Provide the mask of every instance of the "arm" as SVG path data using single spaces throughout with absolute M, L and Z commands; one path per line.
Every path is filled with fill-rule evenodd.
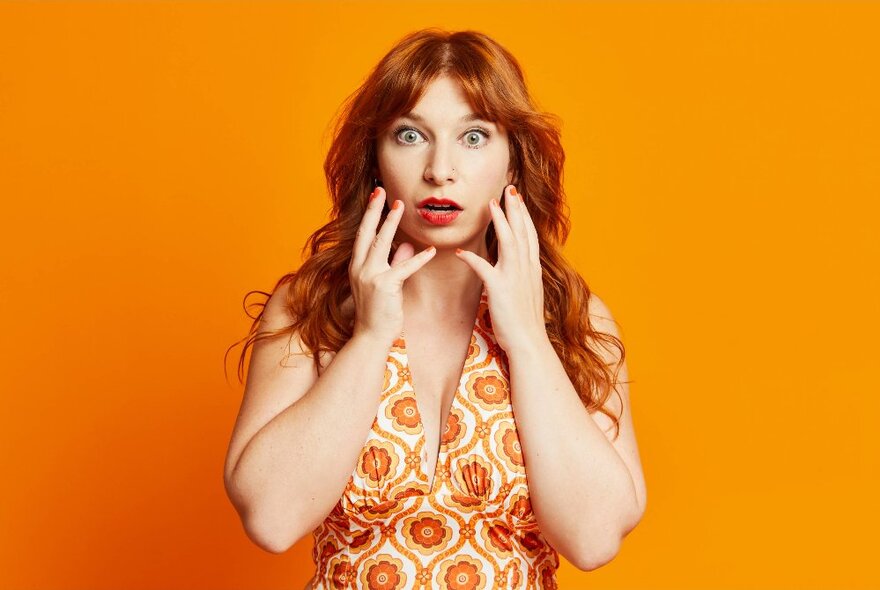
M 622 540 L 639 522 L 645 510 L 646 491 L 629 408 L 628 384 L 622 383 L 617 386 L 624 403 L 623 414 L 620 420 L 620 436 L 612 443 L 614 432 L 610 418 L 599 412 L 591 414 L 586 411 L 550 341 L 527 342 L 509 353 L 509 361 L 514 412 L 528 474 L 532 506 L 540 529 L 554 547 L 579 569 L 593 570 L 610 561 L 617 553 Z M 620 337 L 609 310 L 594 293 L 590 300 L 590 315 L 597 330 Z M 620 403 L 615 394 L 608 401 L 610 411 L 619 415 Z M 620 382 L 628 380 L 625 361 L 618 377 Z M 606 363 L 616 362 L 607 352 Z
M 343 346 L 318 379 L 311 359 L 301 355 L 303 345 L 297 336 L 283 344 L 265 339 L 254 346 L 244 397 L 228 452 L 224 477 L 227 493 L 241 517 L 248 536 L 261 547 L 274 553 L 283 552 L 322 522 L 341 497 L 376 414 L 384 378 L 385 362 L 390 347 L 356 334 Z M 260 325 L 272 329 L 291 324 L 282 307 L 284 295 L 275 294 L 269 301 Z M 281 366 L 289 351 L 295 354 Z

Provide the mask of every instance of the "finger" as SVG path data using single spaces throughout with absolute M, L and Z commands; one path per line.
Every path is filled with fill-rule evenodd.
M 367 204 L 364 215 L 358 228 L 353 249 L 351 266 L 355 268 L 360 268 L 364 264 L 382 214 L 385 193 L 383 188 L 379 187 L 373 193 L 374 197 Z
M 524 218 L 523 203 L 520 195 L 514 194 L 515 186 L 509 185 L 505 191 L 506 212 L 511 226 L 512 233 L 515 238 L 516 249 L 518 256 L 518 262 L 524 266 L 530 262 L 529 249 L 528 234 Z
M 481 256 L 468 250 L 456 249 L 456 256 L 470 267 L 480 278 L 484 284 L 489 285 L 494 271 L 493 266 Z
M 496 235 L 498 240 L 498 263 L 502 264 L 506 258 L 510 258 L 512 253 L 515 255 L 516 248 L 514 235 L 502 209 L 496 199 L 492 199 L 489 206 L 492 217 Z
M 529 253 L 530 257 L 530 261 L 533 266 L 537 266 L 540 270 L 540 243 L 537 230 L 527 205 L 524 202 L 523 207 L 524 217 L 528 231 L 528 235 L 530 247 Z
M 433 246 L 429 246 L 417 254 L 399 262 L 392 266 L 390 270 L 385 272 L 391 273 L 394 278 L 401 284 L 408 278 L 433 258 L 436 253 L 436 248 Z
M 377 268 L 382 264 L 387 265 L 392 241 L 396 232 L 404 207 L 403 201 L 399 200 L 395 200 L 380 229 L 372 241 L 370 250 L 367 255 L 364 265 L 368 267 Z

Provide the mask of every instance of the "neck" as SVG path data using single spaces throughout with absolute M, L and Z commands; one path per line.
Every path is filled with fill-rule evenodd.
M 452 320 L 463 317 L 470 317 L 479 301 L 483 288 L 482 281 L 465 262 L 456 256 L 455 247 L 450 248 L 439 248 L 434 257 L 406 280 L 403 287 L 405 308 L 408 312 L 421 316 L 425 314 L 442 314 Z M 483 252 L 478 252 L 482 257 L 487 258 L 484 245 Z

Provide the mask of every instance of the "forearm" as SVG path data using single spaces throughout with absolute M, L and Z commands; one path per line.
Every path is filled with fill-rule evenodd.
M 336 504 L 344 490 L 376 415 L 384 380 L 385 363 L 389 348 L 366 336 L 355 335 L 338 352 L 331 363 L 305 395 L 264 426 L 251 440 L 242 453 L 232 477 L 235 493 L 254 529 L 264 538 L 271 539 L 274 545 L 288 546 L 319 525 Z
M 615 552 L 637 509 L 635 488 L 627 467 L 602 430 L 586 410 L 549 339 L 538 339 L 508 353 L 511 384 L 511 399 L 527 471 L 532 506 L 541 531 L 553 546 L 574 563 L 593 563 Z

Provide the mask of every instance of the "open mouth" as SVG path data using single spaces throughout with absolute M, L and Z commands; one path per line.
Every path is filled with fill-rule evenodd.
M 429 204 L 422 207 L 431 211 L 443 212 L 460 211 L 460 209 L 451 205 L 439 205 Z

